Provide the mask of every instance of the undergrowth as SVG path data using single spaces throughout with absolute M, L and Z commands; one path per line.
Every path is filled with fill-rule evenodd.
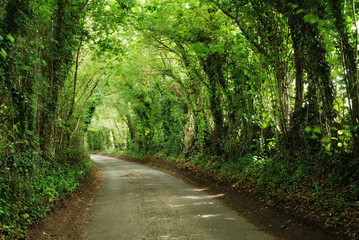
M 0 162 L 0 239 L 27 239 L 26 232 L 29 226 L 40 223 L 51 209 L 55 201 L 64 197 L 78 188 L 80 180 L 86 176 L 92 168 L 94 163 L 92 161 L 82 160 L 72 164 L 68 163 L 60 163 L 53 161 L 45 160 L 35 153 L 28 152 L 3 158 Z
M 342 175 L 324 161 L 317 161 L 324 164 L 315 164 L 308 162 L 309 156 L 304 156 L 295 160 L 295 162 L 276 156 L 274 157 L 264 158 L 250 154 L 247 156 L 223 162 L 219 166 L 210 163 L 217 163 L 220 161 L 205 160 L 198 164 L 198 160 L 192 160 L 192 164 L 197 165 L 208 170 L 212 168 L 217 169 L 221 176 L 238 183 L 243 188 L 250 192 L 260 192 L 268 198 L 270 203 L 278 205 L 307 219 L 319 222 L 324 227 L 341 228 L 340 232 L 345 234 L 351 239 L 358 239 L 359 235 L 359 181 L 354 178 L 348 178 L 345 182 Z

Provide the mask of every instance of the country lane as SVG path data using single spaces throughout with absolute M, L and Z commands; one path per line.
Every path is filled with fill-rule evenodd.
M 185 239 L 212 240 L 266 240 L 275 238 L 259 230 L 233 210 L 231 210 L 218 200 L 218 196 L 211 195 L 203 190 L 190 185 L 181 180 L 166 173 L 133 163 L 114 158 L 97 155 L 91 155 L 92 159 L 104 169 L 104 183 L 88 221 L 82 229 L 82 238 L 90 240 L 155 240 Z

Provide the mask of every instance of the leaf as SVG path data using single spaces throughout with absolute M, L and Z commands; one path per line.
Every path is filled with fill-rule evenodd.
M 0 53 L 3 57 L 5 60 L 7 56 L 7 52 L 3 49 L 1 49 Z
M 13 125 L 13 129 L 14 129 L 16 133 L 19 133 L 17 125 Z
M 324 137 L 320 140 L 324 143 L 329 143 L 331 141 L 331 137 L 330 136 L 326 136 Z
M 309 22 L 307 23 L 313 24 L 319 21 L 319 17 L 316 15 L 312 13 L 309 13 L 307 14 L 303 17 L 304 21 Z
M 302 9 L 298 9 L 300 10 L 296 11 L 296 14 L 301 14 L 299 13 L 306 12 Z
M 305 129 L 304 128 L 305 132 L 307 132 L 307 133 L 312 131 L 312 128 L 309 126 L 308 125 Z
M 318 139 L 318 136 L 314 134 L 311 136 L 311 140 L 312 138 L 313 140 Z
M 316 133 L 320 133 L 321 131 L 321 130 L 320 126 L 315 126 L 313 131 Z
M 329 152 L 330 152 L 331 148 L 331 144 L 329 142 L 329 144 L 325 146 L 326 151 Z
M 12 35 L 8 34 L 7 37 L 10 41 L 12 43 L 16 42 L 15 41 L 14 37 Z

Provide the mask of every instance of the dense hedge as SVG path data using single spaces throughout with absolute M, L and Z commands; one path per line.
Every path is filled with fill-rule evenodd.
M 30 226 L 41 222 L 50 210 L 55 201 L 64 197 L 78 188 L 80 180 L 89 173 L 94 164 L 92 161 L 84 160 L 84 155 L 81 156 L 76 163 L 59 163 L 55 161 L 46 161 L 36 154 L 29 152 L 16 156 L 12 156 L 8 158 L 16 157 L 17 161 L 13 164 L 12 159 L 2 158 L 0 166 L 0 238 L 11 239 L 15 239 L 26 238 L 26 229 Z

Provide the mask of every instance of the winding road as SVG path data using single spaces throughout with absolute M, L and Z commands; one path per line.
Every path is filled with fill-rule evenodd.
M 82 231 L 83 239 L 110 240 L 148 240 L 152 239 L 167 240 L 173 239 L 226 240 L 265 240 L 274 239 L 274 237 L 258 230 L 256 227 L 238 215 L 235 211 L 231 210 L 218 200 L 216 195 L 210 195 L 202 189 L 197 188 L 188 184 L 183 181 L 168 174 L 148 167 L 114 158 L 96 155 L 91 155 L 91 159 L 100 164 L 104 171 L 104 182 L 89 220 L 85 225 Z

